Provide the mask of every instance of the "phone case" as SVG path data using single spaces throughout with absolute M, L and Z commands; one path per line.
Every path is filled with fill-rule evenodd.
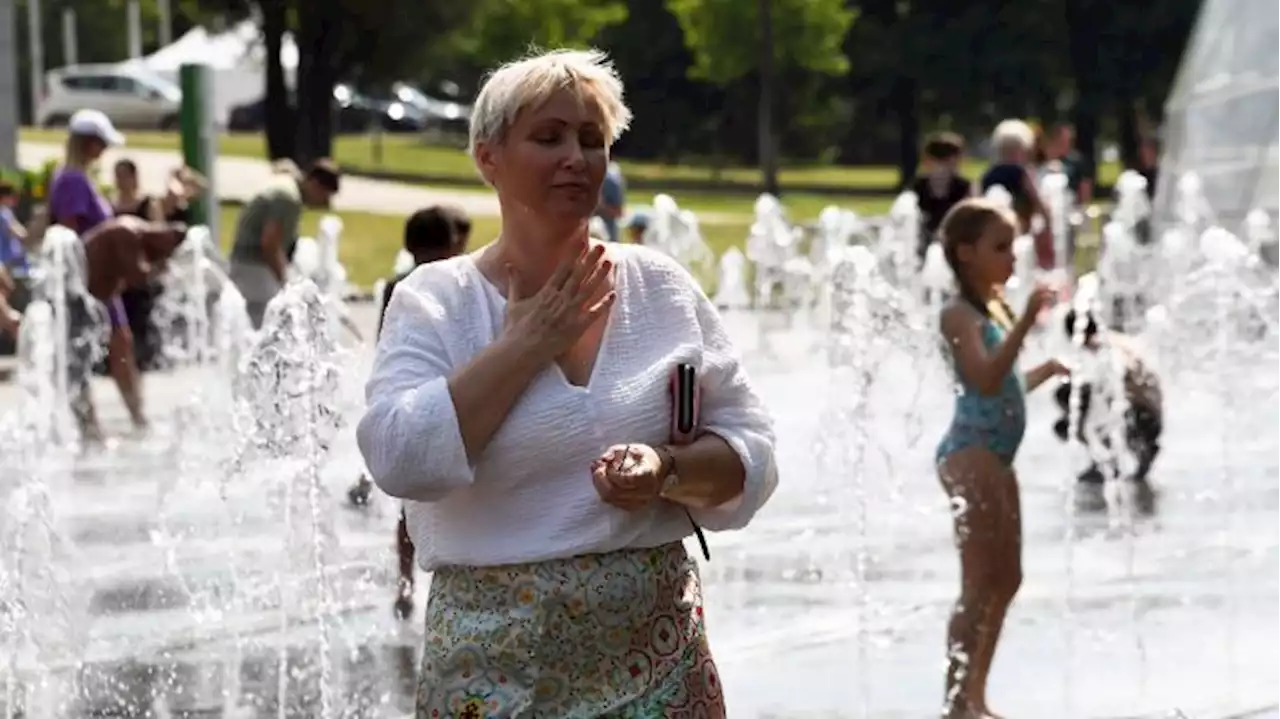
M 671 410 L 670 443 L 680 445 L 687 444 L 696 439 L 700 418 L 700 389 L 695 368 L 691 364 L 681 363 L 673 368 L 670 379 Z
M 673 368 L 670 379 L 671 410 L 670 443 L 678 445 L 688 444 L 696 439 L 700 422 L 700 389 L 696 369 L 692 364 L 680 363 Z M 703 531 L 686 507 L 685 512 L 693 528 L 703 556 L 708 562 L 711 558 L 708 544 Z

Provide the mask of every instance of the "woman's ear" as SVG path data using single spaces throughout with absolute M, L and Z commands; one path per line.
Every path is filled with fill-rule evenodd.
M 497 188 L 498 167 L 500 163 L 500 156 L 501 148 L 487 142 L 477 143 L 474 151 L 475 163 L 484 181 L 491 186 Z

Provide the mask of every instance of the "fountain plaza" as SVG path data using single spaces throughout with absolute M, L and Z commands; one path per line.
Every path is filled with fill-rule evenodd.
M 352 432 L 372 351 L 351 332 L 372 336 L 376 307 L 343 304 L 336 218 L 295 257 L 300 277 L 274 302 L 262 332 L 255 335 L 198 227 L 179 250 L 159 316 L 172 369 L 146 377 L 154 428 L 135 438 L 109 384 L 91 380 L 111 442 L 101 449 L 79 450 L 66 410 L 76 369 L 92 360 L 93 336 L 68 341 L 81 274 L 75 236 L 51 231 L 43 249 L 41 301 L 28 314 L 16 377 L 0 389 L 0 717 L 398 717 L 410 715 L 421 621 L 393 619 L 395 502 L 377 493 L 367 510 L 348 508 L 344 490 L 363 470 Z M 647 241 L 716 283 L 715 298 L 776 421 L 782 484 L 771 502 L 747 531 L 709 536 L 713 560 L 703 565 L 711 636 L 733 717 L 932 717 L 942 702 L 943 632 L 958 586 L 948 507 L 932 470 L 934 446 L 950 417 L 952 382 L 932 335 L 937 308 L 951 281 L 935 251 L 916 270 L 914 197 L 904 196 L 884 218 L 862 218 L 832 207 L 807 229 L 792 225 L 777 200 L 762 196 L 745 250 L 714 259 L 700 240 L 696 217 L 659 195 Z M 1195 203 L 1195 176 L 1184 177 L 1185 213 L 1155 244 L 1141 242 L 1141 177 L 1121 181 L 1121 201 L 1102 231 L 1107 245 L 1096 272 L 1076 281 L 1070 302 L 1091 307 L 1133 333 L 1163 377 L 1166 415 L 1153 504 L 1138 503 L 1124 478 L 1109 476 L 1100 503 L 1082 502 L 1075 478 L 1092 449 L 1060 442 L 1051 430 L 1060 413 L 1049 390 L 1029 397 L 1029 430 L 1017 463 L 1022 486 L 1025 576 L 992 671 L 991 703 L 1012 717 L 1276 717 L 1280 581 L 1276 270 L 1258 257 L 1275 246 L 1268 218 L 1254 216 L 1247 228 L 1216 228 Z M 1064 305 L 1029 342 L 1024 364 L 1054 352 L 1099 383 L 1116 379 L 1107 361 L 1090 362 L 1058 328 Z M 1009 292 L 1016 306 L 1036 278 L 1025 237 Z M 1066 269 L 1042 279 L 1073 285 Z

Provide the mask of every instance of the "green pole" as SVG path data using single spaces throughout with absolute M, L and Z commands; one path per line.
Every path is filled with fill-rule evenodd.
M 180 117 L 182 152 L 186 165 L 202 174 L 207 180 L 207 188 L 202 197 L 195 198 L 191 205 L 192 223 L 206 225 L 216 243 L 220 238 L 218 225 L 219 215 L 215 182 L 216 178 L 217 136 L 213 113 L 213 97 L 214 85 L 212 68 L 202 64 L 183 64 L 180 68 L 180 83 L 182 94 Z

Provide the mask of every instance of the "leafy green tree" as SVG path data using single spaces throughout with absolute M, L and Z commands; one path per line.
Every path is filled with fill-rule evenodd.
M 604 29 L 624 24 L 628 17 L 627 3 L 623 0 L 471 0 L 457 5 L 467 8 L 466 19 L 453 25 L 451 30 L 429 49 L 430 59 L 422 66 L 428 68 L 421 79 L 432 81 L 448 80 L 462 84 L 468 94 L 475 89 L 485 73 L 501 63 L 517 58 L 532 48 L 583 47 L 597 43 Z
M 697 78 L 724 85 L 748 75 L 759 66 L 760 4 L 752 0 L 666 0 L 666 5 L 683 29 L 686 43 L 694 57 L 693 73 Z M 857 9 L 847 6 L 845 0 L 772 0 L 773 53 L 775 64 L 779 69 L 796 68 L 827 75 L 843 75 L 849 67 L 841 48 L 842 42 L 857 16 Z

